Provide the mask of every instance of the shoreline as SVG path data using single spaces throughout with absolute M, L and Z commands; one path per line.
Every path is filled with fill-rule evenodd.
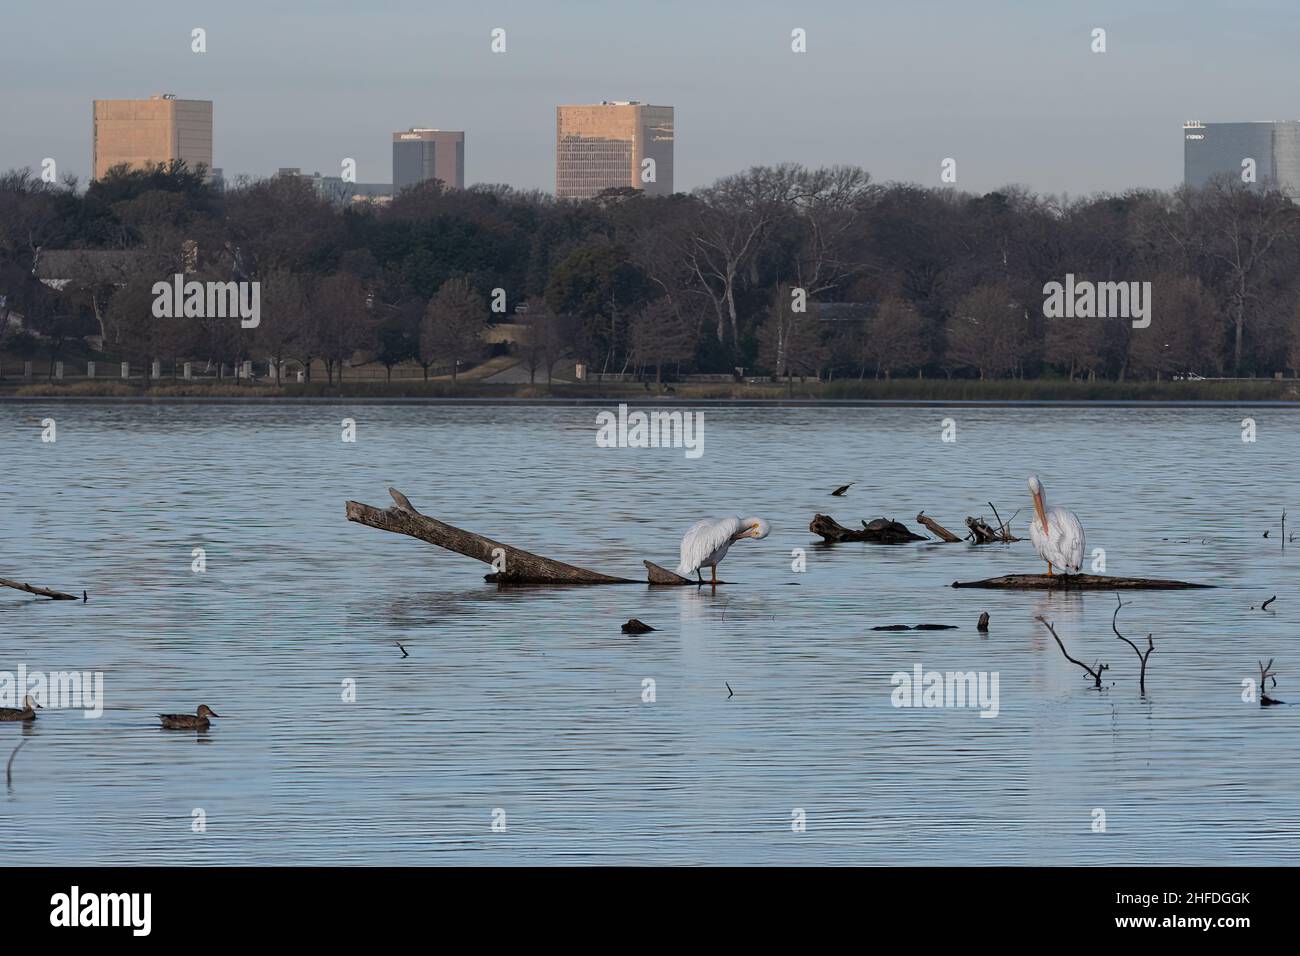
M 276 405 L 423 405 L 529 407 L 607 407 L 620 404 L 639 407 L 688 406 L 719 407 L 816 407 L 839 408 L 936 407 L 971 407 L 1166 408 L 1199 408 L 1252 407 L 1300 410 L 1300 401 L 1272 399 L 962 399 L 702 398 L 668 396 L 646 397 L 612 395 L 585 397 L 555 396 L 512 397 L 442 396 L 384 396 L 364 395 L 313 396 L 141 395 L 136 396 L 56 394 L 30 395 L 0 394 L 0 403 L 37 404 L 45 402 L 102 403 L 133 405 L 183 404 Z
M 628 406 L 847 407 L 919 406 L 924 407 L 1074 406 L 1121 407 L 1269 406 L 1300 408 L 1300 381 L 1271 379 L 1123 382 L 1071 382 L 1059 380 L 872 379 L 801 383 L 790 389 L 784 384 L 763 382 L 735 383 L 682 382 L 669 384 L 599 382 L 544 385 L 430 382 L 387 383 L 360 381 L 275 385 L 271 383 L 157 382 L 148 387 L 138 380 L 130 382 L 108 380 L 65 382 L 0 382 L 0 402 L 102 402 L 126 404 L 192 403 L 229 404 L 338 404 L 550 406 Z

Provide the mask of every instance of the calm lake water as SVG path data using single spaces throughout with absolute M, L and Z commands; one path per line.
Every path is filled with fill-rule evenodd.
M 1258 659 L 1276 658 L 1278 698 L 1300 702 L 1300 540 L 1282 550 L 1279 514 L 1288 507 L 1300 531 L 1300 412 L 1279 408 L 706 408 L 703 457 L 672 449 L 596 448 L 596 408 L 415 405 L 0 403 L 4 484 L 0 575 L 90 594 L 90 603 L 48 602 L 0 588 L 0 671 L 102 671 L 106 706 L 100 719 L 47 708 L 33 725 L 0 723 L 0 762 L 21 742 L 0 806 L 5 860 L 33 864 L 561 864 L 566 863 L 1175 864 L 1300 862 L 1300 706 L 1264 708 L 1241 699 Z M 481 580 L 488 567 L 418 541 L 345 521 L 346 499 L 387 507 L 392 485 L 427 514 L 555 558 L 639 579 L 643 557 L 672 567 L 683 530 L 701 515 L 762 515 L 772 535 L 732 547 L 718 592 L 636 586 L 501 591 Z M 1075 509 L 1110 572 L 1215 583 L 1215 591 L 1127 592 L 1119 628 L 1142 643 L 1154 633 L 1146 700 L 1138 694 L 1138 658 L 1110 632 L 1115 594 L 953 590 L 952 581 L 1043 570 L 1027 538 L 1028 473 L 1040 473 L 1050 502 Z M 816 511 L 849 525 L 884 514 L 912 525 L 919 510 L 960 531 L 967 514 L 992 518 L 989 500 L 1027 539 L 1011 546 L 819 544 L 807 528 Z M 997 672 L 1000 710 L 893 707 L 891 674 L 923 670 Z M 155 713 L 193 710 L 201 702 L 223 715 L 206 735 L 158 730 Z M 1074 657 L 1111 664 L 1101 693 L 1063 656 L 1034 616 L 1052 619 Z M 959 625 L 948 631 L 872 631 L 897 622 Z M 619 633 L 630 616 L 659 628 L 641 637 Z M 41 418 L 57 420 L 57 443 L 41 443 Z M 356 419 L 356 443 L 341 442 L 342 418 Z M 1257 421 L 1258 441 L 1242 442 L 1244 416 Z M 957 442 L 939 440 L 946 417 L 956 420 Z M 190 571 L 196 547 L 206 549 L 206 573 Z M 992 615 L 987 636 L 974 628 L 981 611 Z M 844 499 L 827 493 L 856 480 Z

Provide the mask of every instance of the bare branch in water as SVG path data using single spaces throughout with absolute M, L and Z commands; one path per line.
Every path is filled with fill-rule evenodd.
M 1067 660 L 1084 669 L 1094 680 L 1094 687 L 1101 688 L 1102 673 L 1109 668 L 1109 665 L 1098 663 L 1091 667 L 1069 655 L 1063 643 L 1055 631 L 1054 626 L 1043 617 L 1039 615 L 1037 618 L 1050 632 Z
M 1129 645 L 1138 655 L 1141 663 L 1140 680 L 1140 693 L 1145 697 L 1145 676 L 1148 658 L 1154 649 L 1152 635 L 1148 633 L 1148 647 L 1145 653 L 1139 650 L 1137 645 L 1119 632 L 1117 626 L 1117 619 L 1119 611 L 1126 605 L 1117 594 L 1117 607 L 1112 618 L 1112 628 L 1117 637 Z

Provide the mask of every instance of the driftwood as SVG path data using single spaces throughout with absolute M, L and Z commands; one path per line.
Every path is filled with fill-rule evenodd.
M 11 580 L 4 578 L 0 578 L 0 585 L 55 600 L 85 600 L 85 592 L 81 598 L 74 595 Z
M 28 742 L 24 740 L 17 745 L 8 759 L 6 767 L 6 782 L 7 786 L 12 787 L 12 768 L 14 760 L 19 750 Z
M 981 632 L 988 632 L 989 628 L 990 614 L 986 611 L 981 613 L 980 617 L 977 623 L 977 630 Z
M 1001 526 L 996 530 L 981 518 L 967 517 L 965 522 L 971 534 L 967 537 L 972 538 L 975 544 L 998 543 L 1018 542 L 1020 539 L 1012 535 L 1006 526 Z
M 1021 540 L 1012 535 L 1010 529 L 1010 522 L 1003 523 L 994 504 L 990 501 L 988 503 L 998 523 L 998 534 L 1001 540 L 1008 542 L 1013 542 Z M 1016 515 L 1012 515 L 1012 522 L 1019 513 L 1018 510 Z
M 642 561 L 647 570 L 649 584 L 659 586 L 698 586 L 702 584 L 712 586 L 712 581 L 702 581 L 682 576 L 673 571 L 646 560 Z M 729 583 L 719 580 L 718 585 Z
M 1269 697 L 1266 692 L 1267 682 L 1270 678 L 1273 680 L 1273 686 L 1276 687 L 1276 675 L 1272 670 L 1274 659 L 1270 658 L 1268 663 L 1259 662 L 1260 674 L 1260 706 L 1272 706 L 1286 703 L 1285 702 Z
M 485 579 L 501 584 L 602 584 L 633 583 L 630 579 L 610 576 L 543 557 L 449 525 L 419 513 L 403 494 L 389 488 L 396 505 L 383 510 L 351 500 L 346 503 L 347 519 L 370 527 L 411 536 L 494 566 L 498 571 Z
M 1102 674 L 1109 669 L 1109 665 L 1097 662 L 1091 667 L 1070 656 L 1063 643 L 1057 634 L 1052 623 L 1048 622 L 1044 617 L 1038 615 L 1036 619 L 1043 623 L 1055 640 L 1066 659 L 1084 669 L 1094 680 L 1094 687 L 1101 689 Z
M 652 626 L 648 625 L 636 618 L 632 618 L 622 625 L 621 629 L 623 633 L 632 633 L 637 634 L 651 632 L 657 630 Z
M 941 630 L 958 629 L 957 625 L 927 624 L 909 625 L 899 624 L 894 625 L 876 626 L 871 629 L 874 631 L 894 631 L 917 630 Z
M 1013 574 L 971 582 L 953 582 L 952 588 L 970 588 L 1028 590 L 1136 590 L 1191 589 L 1210 588 L 1215 586 L 1164 579 L 1115 577 L 1087 574 Z
M 945 542 L 954 543 L 963 540 L 939 524 L 933 519 L 925 515 L 923 511 L 917 514 L 916 520 Z
M 1140 675 L 1140 694 L 1145 697 L 1145 676 L 1149 657 L 1154 649 L 1153 638 L 1152 634 L 1148 633 L 1148 646 L 1145 652 L 1141 651 L 1135 643 L 1118 631 L 1117 624 L 1118 613 L 1125 604 L 1117 594 L 1117 607 L 1113 615 L 1112 628 L 1118 639 L 1122 640 L 1132 648 L 1139 657 L 1141 666 Z
M 869 523 L 862 521 L 863 529 L 852 529 L 842 526 L 829 515 L 816 514 L 810 524 L 810 531 L 821 536 L 826 542 L 859 541 L 886 544 L 925 540 L 925 538 L 912 532 L 902 524 L 891 519 L 878 518 Z

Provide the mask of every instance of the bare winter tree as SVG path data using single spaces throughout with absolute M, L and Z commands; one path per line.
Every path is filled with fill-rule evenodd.
M 1151 279 L 1154 316 L 1149 328 L 1133 330 L 1129 342 L 1129 361 L 1133 370 L 1155 377 L 1192 372 L 1200 374 L 1220 374 L 1223 369 L 1222 347 L 1228 327 L 1227 320 L 1210 295 L 1196 278 L 1182 275 L 1162 274 Z
M 711 186 L 696 192 L 699 202 L 690 226 L 690 239 L 684 250 L 687 264 L 699 287 L 707 294 L 714 307 L 718 342 L 724 342 L 729 327 L 733 346 L 740 339 L 736 295 L 745 269 L 759 250 L 763 240 L 779 217 L 787 211 L 787 204 L 795 191 L 797 167 L 786 165 L 775 167 L 755 167 L 746 172 L 721 179 Z
M 777 290 L 767 318 L 759 330 L 759 361 L 776 375 L 787 377 L 788 392 L 792 394 L 794 376 L 817 375 L 827 358 L 827 350 L 823 341 L 821 325 L 815 309 L 797 310 L 790 286 L 780 286 Z
M 253 336 L 255 346 L 273 362 L 277 386 L 281 384 L 281 367 L 286 357 L 292 354 L 307 331 L 306 324 L 308 305 L 306 284 L 303 277 L 282 268 L 274 268 L 267 271 L 261 281 L 261 321 Z
M 895 297 L 883 301 L 877 312 L 866 324 L 864 358 L 875 365 L 876 376 L 889 379 L 893 373 L 921 369 L 929 359 L 930 353 L 927 338 L 927 329 L 924 320 L 910 303 Z
M 520 351 L 522 365 L 529 372 L 529 384 L 535 384 L 537 371 L 546 364 L 546 359 L 548 340 L 555 328 L 555 317 L 547 308 L 544 298 L 540 296 L 533 296 L 526 301 L 524 313 L 516 315 L 516 320 L 522 328 L 521 340 L 517 344 Z
M 486 324 L 486 305 L 465 278 L 454 278 L 447 281 L 429 302 L 421 329 L 419 344 L 420 363 L 440 361 L 451 368 L 453 382 L 457 379 L 459 363 L 475 360 L 483 354 L 482 334 Z
M 313 303 L 318 341 L 317 354 L 324 360 L 329 384 L 334 383 L 334 370 L 338 370 L 338 382 L 342 384 L 344 367 L 357 351 L 368 343 L 371 322 L 366 303 L 366 293 L 361 280 L 351 273 L 340 272 L 322 279 Z
M 866 210 L 876 191 L 867 172 L 859 167 L 838 165 L 810 170 L 799 166 L 794 167 L 791 206 L 794 213 L 792 224 L 799 237 L 794 266 L 795 284 L 804 289 L 810 298 L 819 298 L 867 268 L 867 264 L 855 255 L 864 234 Z
M 694 351 L 695 343 L 691 323 L 681 312 L 673 301 L 665 296 L 648 303 L 633 319 L 631 326 L 631 340 L 633 361 L 640 367 L 654 365 L 656 372 L 656 382 L 661 382 L 663 367 L 671 363 L 679 363 L 690 358 Z
M 949 324 L 947 360 L 950 365 L 977 369 L 981 379 L 999 377 L 1019 370 L 1031 349 L 1029 323 L 1023 306 L 1015 301 L 1010 289 L 1002 282 L 978 287 L 961 299 Z
M 1154 197 L 1135 222 L 1135 237 L 1147 247 L 1164 251 L 1172 269 L 1198 275 L 1223 306 L 1231 325 L 1231 367 L 1237 375 L 1243 371 L 1249 341 L 1255 326 L 1272 314 L 1270 288 L 1279 276 L 1294 273 L 1300 224 L 1300 212 L 1286 195 L 1275 190 L 1255 191 L 1231 176 L 1217 177 L 1201 189 L 1181 188 L 1168 197 Z

